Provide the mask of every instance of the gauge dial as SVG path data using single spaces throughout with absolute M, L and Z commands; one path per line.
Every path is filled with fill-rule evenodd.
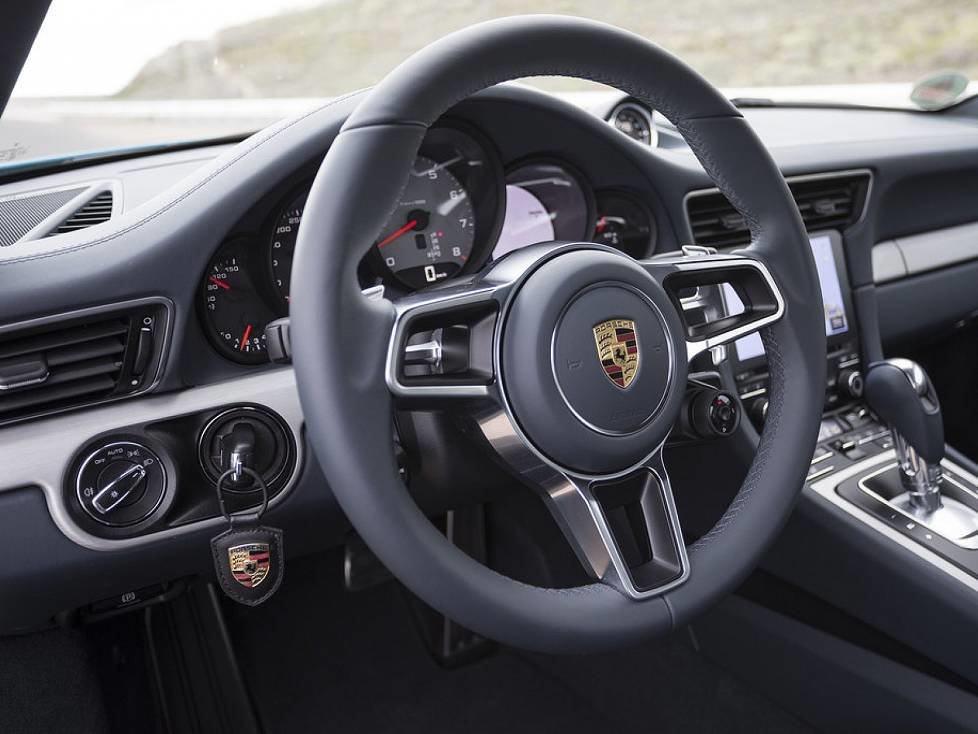
M 269 252 L 269 262 L 271 271 L 272 281 L 283 302 L 288 303 L 290 299 L 290 284 L 295 245 L 308 191 L 305 191 L 291 200 L 284 210 L 279 215 L 274 223 Z
M 650 110 L 636 103 L 627 102 L 618 106 L 612 113 L 608 121 L 624 134 L 639 142 L 652 147 L 656 147 L 658 140 L 658 135 Z
M 617 191 L 604 191 L 597 194 L 597 216 L 593 241 L 613 247 L 635 258 L 648 257 L 654 248 L 656 231 L 654 221 L 648 209 L 635 196 Z
M 391 272 L 404 284 L 412 288 L 420 288 L 454 276 L 464 267 L 472 252 L 475 236 L 475 211 L 467 190 L 448 168 L 461 161 L 461 157 L 440 162 L 424 156 L 417 156 L 408 183 L 393 214 L 384 227 L 376 248 Z
M 462 123 L 453 121 L 432 127 L 426 134 L 399 205 L 364 262 L 373 272 L 365 272 L 363 282 L 369 284 L 371 274 L 396 285 L 417 289 L 452 277 L 468 268 L 475 269 L 487 260 L 489 247 L 499 231 L 503 196 L 503 173 L 498 157 L 491 145 L 479 132 Z M 309 191 L 308 185 L 303 191 L 292 194 L 266 225 L 265 253 L 268 279 L 285 305 L 290 301 L 291 274 L 297 237 Z
M 492 255 L 495 260 L 512 251 L 532 244 L 554 240 L 580 241 L 586 239 L 593 214 L 592 195 L 580 176 L 559 162 L 538 161 L 519 166 L 506 176 L 506 210 L 502 230 Z
M 210 263 L 202 286 L 204 312 L 209 334 L 212 340 L 225 357 L 241 363 L 253 364 L 267 361 L 266 344 L 264 333 L 266 325 L 275 317 L 256 292 L 247 265 L 247 243 L 237 240 L 222 248 Z

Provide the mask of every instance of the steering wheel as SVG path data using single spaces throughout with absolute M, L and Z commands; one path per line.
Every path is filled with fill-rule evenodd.
M 669 632 L 731 591 L 753 567 L 786 520 L 805 479 L 819 424 L 825 381 L 825 340 L 817 275 L 804 227 L 783 178 L 765 148 L 736 109 L 709 83 L 676 58 L 638 36 L 598 22 L 558 16 L 525 16 L 486 22 L 445 37 L 417 53 L 388 75 L 355 109 L 328 151 L 309 194 L 295 254 L 291 309 L 294 365 L 310 443 L 342 508 L 358 533 L 393 574 L 418 596 L 454 620 L 490 638 L 515 646 L 546 651 L 595 651 Z M 659 110 L 674 123 L 713 180 L 745 218 L 752 234 L 751 246 L 731 255 L 693 254 L 639 261 L 595 243 L 550 243 L 519 250 L 475 274 L 395 300 L 367 297 L 358 286 L 357 267 L 394 209 L 427 129 L 454 104 L 483 88 L 508 80 L 541 75 L 576 76 L 617 87 Z M 505 465 L 544 500 L 593 582 L 573 589 L 540 588 L 501 575 L 457 549 L 419 510 L 399 477 L 392 436 L 392 415 L 394 408 L 442 406 L 466 415 Z M 714 528 L 686 548 L 661 450 L 678 416 L 692 357 L 756 331 L 761 332 L 770 370 L 770 408 L 756 455 L 740 491 Z M 730 283 L 746 306 L 743 313 L 699 323 L 685 317 L 698 297 Z M 613 533 L 611 516 L 623 509 L 637 532 L 638 555 Z

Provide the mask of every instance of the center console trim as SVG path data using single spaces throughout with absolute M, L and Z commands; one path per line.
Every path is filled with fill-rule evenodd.
M 137 423 L 150 423 L 181 415 L 212 409 L 219 412 L 231 403 L 250 403 L 267 407 L 282 417 L 294 438 L 296 449 L 295 468 L 280 492 L 271 500 L 270 507 L 276 506 L 286 498 L 300 477 L 304 456 L 302 433 L 303 419 L 293 372 L 290 367 L 176 392 L 133 399 L 0 428 L 0 453 L 4 470 L 0 475 L 0 493 L 36 486 L 43 491 L 51 517 L 63 534 L 78 545 L 97 551 L 111 551 L 151 544 L 160 540 L 227 523 L 223 518 L 217 517 L 161 530 L 145 535 L 121 539 L 100 538 L 85 531 L 73 519 L 66 504 L 63 489 L 65 475 L 80 449 L 98 433 Z
M 811 490 L 819 497 L 833 505 L 902 548 L 909 551 L 978 594 L 978 579 L 970 575 L 932 551 L 897 532 L 864 510 L 851 503 L 836 492 L 836 487 L 846 480 L 879 465 L 884 466 L 896 462 L 896 454 L 893 449 L 889 449 L 811 483 L 804 491 Z M 946 458 L 942 465 L 978 485 L 978 477 Z
M 881 502 L 888 504 L 893 510 L 912 522 L 916 523 L 937 533 L 938 531 L 930 526 L 926 521 L 892 504 L 868 486 L 868 480 L 883 473 L 899 467 L 899 462 L 895 461 L 881 467 L 860 479 L 858 485 L 861 491 Z M 978 537 L 958 538 L 952 538 L 948 537 L 947 540 L 967 550 L 978 550 Z M 953 484 L 962 491 L 978 500 L 978 494 L 958 481 L 950 472 L 945 472 L 943 476 L 943 482 Z M 958 467 L 945 461 L 941 464 L 947 468 L 953 467 L 955 471 L 960 471 Z

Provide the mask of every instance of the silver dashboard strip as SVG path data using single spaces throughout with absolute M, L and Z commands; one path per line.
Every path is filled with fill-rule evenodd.
M 65 473 L 79 450 L 96 435 L 129 425 L 157 421 L 184 414 L 210 409 L 220 410 L 232 403 L 253 403 L 266 406 L 280 415 L 294 435 L 296 446 L 296 467 L 280 493 L 271 501 L 270 506 L 279 504 L 294 487 L 303 465 L 304 447 L 300 437 L 303 420 L 293 371 L 290 367 L 173 393 L 141 397 L 10 426 L 0 429 L 0 492 L 35 486 L 43 491 L 49 511 L 56 525 L 73 542 L 92 550 L 107 551 L 138 546 L 205 528 L 220 526 L 224 521 L 220 518 L 204 520 L 134 538 L 120 539 L 100 538 L 85 531 L 74 522 L 66 506 L 64 489 Z
M 866 511 L 853 504 L 838 494 L 834 489 L 842 482 L 871 468 L 896 460 L 895 452 L 891 449 L 866 459 L 845 469 L 810 484 L 810 490 L 820 497 L 848 514 L 896 544 L 913 553 L 961 583 L 973 591 L 978 592 L 978 579 L 959 568 L 927 548 L 893 529 Z M 942 465 L 978 484 L 978 478 L 946 459 Z

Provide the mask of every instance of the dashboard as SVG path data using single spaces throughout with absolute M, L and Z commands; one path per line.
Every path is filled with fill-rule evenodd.
M 586 172 L 564 156 L 542 153 L 526 155 L 504 166 L 500 153 L 490 138 L 473 125 L 450 120 L 433 127 L 425 137 L 397 205 L 359 269 L 362 287 L 382 285 L 396 294 L 422 289 L 479 269 L 523 247 L 544 241 L 598 241 L 640 259 L 655 253 L 657 222 L 640 193 L 623 186 L 595 186 Z M 292 264 L 297 236 L 312 179 L 307 179 L 280 195 L 268 209 L 251 214 L 256 226 L 241 229 L 216 248 L 201 280 L 198 302 L 202 325 L 212 346 L 222 357 L 245 366 L 268 362 L 265 326 L 288 313 Z
M 288 313 L 292 255 L 307 193 L 324 154 L 358 100 L 353 95 L 268 128 L 237 145 L 208 145 L 0 182 L 0 198 L 6 206 L 57 190 L 115 194 L 111 219 L 86 230 L 18 241 L 0 249 L 0 345 L 59 323 L 74 337 L 107 308 L 125 309 L 128 342 L 122 344 L 108 388 L 5 414 L 4 402 L 42 393 L 25 389 L 0 396 L 0 443 L 4 448 L 4 475 L 0 483 L 0 529 L 16 557 L 1 578 L 18 605 L 0 606 L 0 631 L 25 627 L 65 610 L 168 580 L 209 571 L 209 541 L 220 525 L 207 465 L 219 417 L 238 419 L 257 410 L 282 447 L 269 461 L 277 475 L 268 523 L 288 529 L 290 554 L 341 542 L 349 529 L 316 462 L 306 450 L 302 413 L 291 370 L 268 362 L 263 325 Z M 631 106 L 615 128 L 606 119 L 624 100 L 616 94 L 590 112 L 555 96 L 506 85 L 465 100 L 424 141 L 403 196 L 358 270 L 363 287 L 381 285 L 394 296 L 458 277 L 535 241 L 561 238 L 596 240 L 638 257 L 673 252 L 687 242 L 707 242 L 692 205 L 703 202 L 720 249 L 737 246 L 744 234 L 707 194 L 713 184 L 673 127 L 662 122 L 653 136 Z M 867 110 L 763 109 L 745 111 L 799 197 L 812 195 L 808 211 L 819 213 L 817 188 L 855 170 L 868 181 L 859 215 L 809 226 L 824 274 L 835 268 L 839 291 L 823 282 L 831 358 L 877 358 L 888 344 L 951 324 L 977 309 L 978 252 L 949 234 L 977 221 L 973 192 L 978 189 L 978 126 L 970 118 Z M 136 442 L 163 460 L 167 496 L 152 504 L 150 520 L 124 529 L 100 527 L 72 503 L 79 492 L 72 471 L 97 454 L 105 441 Z M 745 395 L 764 388 L 765 366 L 753 343 L 729 349 L 729 386 Z M 456 488 L 491 495 L 494 468 L 461 451 L 449 472 Z M 876 251 L 899 254 L 897 267 L 875 272 Z M 411 487 L 422 496 L 434 482 L 419 468 Z M 929 265 L 923 255 L 941 252 Z

